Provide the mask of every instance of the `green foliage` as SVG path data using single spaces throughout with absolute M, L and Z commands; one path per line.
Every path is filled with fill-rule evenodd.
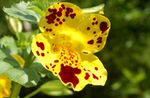
M 29 21 L 35 23 L 37 23 L 39 19 L 39 15 L 37 14 L 33 11 L 28 8 L 29 2 L 27 2 L 27 3 L 23 1 L 19 3 L 12 6 L 10 7 L 12 8 L 4 8 L 6 7 L 3 8 L 4 12 L 8 14 L 10 16 L 12 16 L 18 18 L 22 20 Z

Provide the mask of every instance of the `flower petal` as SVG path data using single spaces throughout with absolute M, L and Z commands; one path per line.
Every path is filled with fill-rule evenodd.
M 45 35 L 43 34 L 45 33 L 40 33 L 42 34 L 35 35 L 37 36 L 33 38 L 32 43 L 32 49 L 33 53 L 38 59 L 47 70 L 52 71 L 52 73 L 56 76 L 58 75 L 61 69 L 62 64 L 66 66 L 68 65 L 73 67 L 77 66 L 77 63 L 74 62 L 78 62 L 79 57 L 78 57 L 77 53 L 73 51 L 69 48 L 63 47 L 65 46 L 60 46 L 55 44 L 55 40 L 50 38 L 49 36 Z
M 81 70 L 81 73 L 77 75 L 76 75 L 79 81 L 77 85 L 75 86 L 77 87 L 72 88 L 76 91 L 79 91 L 83 89 L 87 84 L 98 85 L 102 85 L 102 87 L 105 83 L 107 79 L 107 72 L 100 60 L 95 56 L 93 54 L 89 54 L 85 55 L 86 54 L 80 54 L 81 58 L 81 62 L 79 67 L 77 68 Z
M 110 27 L 110 22 L 105 16 L 98 14 L 85 14 L 84 16 L 84 20 L 83 18 L 82 22 L 78 28 L 79 31 L 82 32 L 82 37 L 83 35 L 84 40 L 81 40 L 81 44 L 82 43 L 84 47 L 82 51 L 83 52 L 94 53 L 100 51 L 104 46 L 105 45 L 108 34 Z
M 39 23 L 39 26 L 41 31 L 46 33 L 50 33 L 52 35 L 59 34 L 63 33 L 61 32 L 67 28 L 74 28 L 78 26 L 78 23 L 79 25 L 82 17 L 82 14 L 80 8 L 75 5 L 74 5 L 70 3 L 64 2 L 60 2 L 62 3 L 55 3 L 48 8 L 45 14 L 41 19 Z
M 58 71 L 59 73 L 60 66 L 56 66 L 59 60 L 56 58 L 58 58 L 58 54 L 55 49 L 53 43 L 49 43 L 52 42 L 50 38 L 49 39 L 47 35 L 46 37 L 43 33 L 39 34 L 38 34 L 33 38 L 32 43 L 32 51 L 33 53 L 38 59 L 47 70 L 52 71 L 55 76 Z
M 79 91 L 83 89 L 87 84 L 100 85 L 104 85 L 106 80 L 106 71 L 102 64 L 97 57 L 91 54 L 87 54 L 81 53 L 80 54 L 73 50 L 68 47 L 53 45 L 53 40 L 50 38 L 49 38 L 42 33 L 40 34 L 38 34 L 34 39 L 33 37 L 32 46 L 32 50 L 34 54 L 46 69 L 50 71 L 61 80 L 64 85 L 66 85 L 71 84 L 72 88 L 77 91 Z
M 41 19 L 39 23 L 40 30 L 45 33 L 52 37 L 54 37 L 58 35 L 63 35 L 69 37 L 71 41 L 72 47 L 76 49 L 83 51 L 81 52 L 94 53 L 100 51 L 104 46 L 105 45 L 109 29 L 110 29 L 110 22 L 105 16 L 98 14 L 86 14 L 82 13 L 81 9 L 75 5 L 70 3 L 64 2 L 60 2 L 62 3 L 55 3 L 51 6 L 48 9 L 45 14 Z M 68 40 L 69 42 L 69 39 L 65 39 L 63 40 Z M 58 37 L 57 39 L 59 39 Z M 60 42 L 59 40 L 58 42 Z M 76 46 L 73 46 L 74 45 Z

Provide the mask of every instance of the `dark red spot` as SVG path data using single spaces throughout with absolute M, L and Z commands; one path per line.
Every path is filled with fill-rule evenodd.
M 73 9 L 68 7 L 66 9 L 65 15 L 67 18 L 70 14 L 71 13 L 73 12 Z M 70 17 L 71 17 L 71 16 L 70 15 Z
M 101 22 L 100 25 L 100 29 L 102 32 L 102 33 L 106 31 L 108 29 L 107 24 L 106 22 Z
M 65 9 L 69 12 L 73 12 L 73 9 L 68 7 Z
M 102 37 L 98 37 L 97 39 L 97 43 L 102 43 Z
M 96 31 L 94 31 L 93 34 L 96 34 Z
M 48 70 L 50 68 L 46 65 L 45 65 Z
M 87 30 L 90 30 L 90 27 L 87 27 Z
M 81 72 L 81 70 L 77 68 L 73 68 L 69 66 L 64 66 L 64 64 L 61 64 L 61 71 L 59 73 L 61 79 L 64 83 L 68 83 L 71 82 L 72 83 L 74 88 L 76 87 L 76 86 L 79 82 L 79 80 L 75 74 L 80 74 Z
M 97 45 L 97 47 L 100 47 L 100 45 Z
M 85 75 L 84 79 L 88 80 L 90 76 L 88 73 L 85 73 Z
M 41 56 L 45 56 L 45 54 L 43 53 L 41 53 Z
M 54 60 L 55 63 L 58 63 L 60 61 L 58 60 Z
M 97 79 L 98 81 L 98 77 L 94 74 L 92 74 L 94 79 Z
M 40 47 L 41 50 L 44 50 L 44 46 L 43 42 L 36 42 L 36 44 L 39 48 Z
M 55 20 L 60 21 L 60 19 L 58 18 Z
M 52 68 L 55 68 L 56 66 L 57 65 L 53 65 Z
M 65 5 L 63 4 L 61 4 L 61 6 L 64 10 L 65 9 Z
M 45 28 L 45 26 L 42 27 Z
M 62 16 L 62 12 L 58 11 L 57 14 L 58 17 L 61 17 Z
M 71 14 L 70 13 L 70 17 L 73 19 L 76 15 L 75 13 Z
M 47 28 L 46 31 L 47 32 L 50 30 Z
M 52 32 L 52 29 L 49 29 L 50 32 Z
M 96 20 L 95 16 L 93 19 L 94 20 Z
M 75 60 L 76 63 L 78 63 L 78 60 Z
M 96 21 L 95 23 L 97 26 L 98 22 L 98 21 Z
M 56 23 L 55 26 L 58 26 L 58 23 Z
M 65 19 L 62 19 L 63 22 L 65 22 Z
M 92 26 L 93 25 L 96 23 L 92 22 Z
M 60 20 L 59 24 L 61 25 L 62 23 Z
M 88 44 L 93 44 L 94 42 L 94 40 L 90 40 L 89 39 Z
M 96 66 L 95 68 L 96 72 L 98 69 Z
M 59 10 L 57 13 L 57 9 L 50 9 L 49 7 L 48 11 L 51 13 L 45 17 L 47 20 L 48 25 L 49 24 L 54 23 L 55 18 L 56 20 L 56 15 L 60 17 L 62 14 Z
M 36 51 L 36 53 L 39 57 L 40 54 L 39 51 Z
M 51 66 L 52 66 L 51 62 L 50 65 Z
M 62 12 L 63 10 L 63 8 L 59 8 L 59 11 Z

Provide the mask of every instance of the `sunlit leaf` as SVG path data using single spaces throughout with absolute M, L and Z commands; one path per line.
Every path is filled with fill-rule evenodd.
M 38 23 L 37 22 L 39 18 L 39 15 L 37 14 L 33 11 L 28 8 L 28 6 L 30 3 L 31 2 L 27 2 L 27 3 L 23 1 L 15 5 L 12 5 L 11 8 L 4 8 L 6 7 L 3 8 L 4 12 L 11 16 L 18 18 L 22 20 L 29 21 L 34 23 Z

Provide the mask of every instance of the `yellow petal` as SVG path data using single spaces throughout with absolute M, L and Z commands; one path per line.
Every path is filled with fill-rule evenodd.
M 42 32 L 45 33 L 49 36 L 53 37 L 55 39 L 60 39 L 59 35 L 62 35 L 66 37 L 62 40 L 64 40 L 68 41 L 72 46 L 71 47 L 79 50 L 82 52 L 94 53 L 100 51 L 104 46 L 105 45 L 109 29 L 110 29 L 110 23 L 108 19 L 104 16 L 99 14 L 86 14 L 82 13 L 81 9 L 75 5 L 74 5 L 70 3 L 62 2 L 60 3 L 56 3 L 49 7 L 45 14 L 41 19 L 39 23 L 39 26 Z M 56 42 L 61 42 L 62 41 L 58 41 Z M 58 43 L 60 44 L 62 43 Z M 72 16 L 73 15 L 75 16 Z
M 82 32 L 84 40 L 81 40 L 81 44 L 82 43 L 84 47 L 82 51 L 83 52 L 94 53 L 100 51 L 104 46 L 105 45 L 108 34 L 110 27 L 110 23 L 109 21 L 105 16 L 97 14 L 85 14 L 84 16 L 84 20 L 83 18 L 82 22 L 78 28 L 78 30 Z
M 60 34 L 65 28 L 74 28 L 78 26 L 81 22 L 82 14 L 80 8 L 75 5 L 74 5 L 70 3 L 64 2 L 60 2 L 62 3 L 55 3 L 48 8 L 45 14 L 41 19 L 39 23 L 40 30 L 43 32 L 48 33 L 52 35 L 56 34 Z
M 11 90 L 10 92 L 11 85 L 11 82 L 9 78 L 5 75 L 0 75 L 0 95 L 4 97 L 9 97 L 10 95 Z
M 48 37 L 41 33 L 42 34 L 38 34 L 33 38 L 32 43 L 32 51 L 34 55 L 35 55 L 45 68 L 51 71 L 54 70 L 53 67 L 54 65 L 51 64 L 52 61 L 53 63 L 56 57 L 57 59 L 57 53 L 56 53 L 53 45 Z
M 78 68 L 80 71 L 81 69 L 81 73 L 76 75 L 77 79 L 79 80 L 77 85 L 74 87 L 72 88 L 76 91 L 81 91 L 87 84 L 98 85 L 102 85 L 102 87 L 105 83 L 107 79 L 107 72 L 100 60 L 95 56 L 91 54 L 80 54 L 81 60 L 81 62 Z

